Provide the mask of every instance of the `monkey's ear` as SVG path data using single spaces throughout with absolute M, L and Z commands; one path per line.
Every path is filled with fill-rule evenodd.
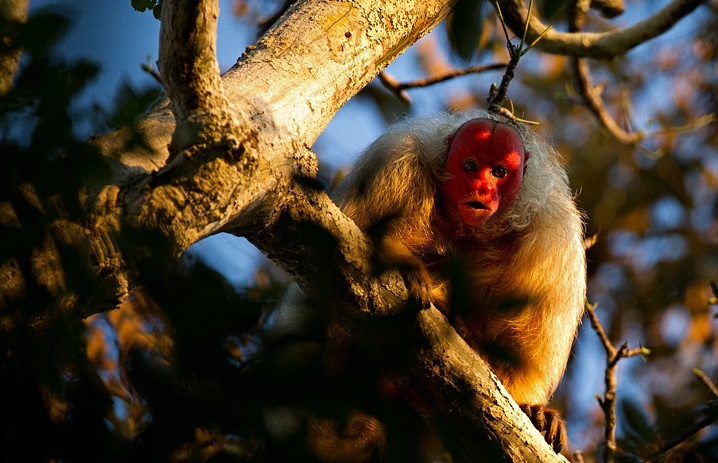
M 524 163 L 523 172 L 524 176 L 526 174 L 527 164 L 528 161 L 530 157 L 530 152 L 525 152 L 524 159 Z
M 449 149 L 450 148 L 454 138 L 454 134 L 449 134 L 450 135 L 447 135 L 446 141 L 447 153 Z

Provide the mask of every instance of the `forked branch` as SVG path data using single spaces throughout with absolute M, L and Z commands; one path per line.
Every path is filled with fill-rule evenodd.
M 606 352 L 607 364 L 604 377 L 605 385 L 605 389 L 604 396 L 597 398 L 605 417 L 604 444 L 605 448 L 604 457 L 604 461 L 611 462 L 615 460 L 616 449 L 617 450 L 615 433 L 616 429 L 616 388 L 617 384 L 616 371 L 618 362 L 623 358 L 631 357 L 639 355 L 647 355 L 651 352 L 643 347 L 629 349 L 626 341 L 617 349 L 610 340 L 604 328 L 595 312 L 596 304 L 592 305 L 586 302 L 586 310 L 592 327 L 599 337 Z

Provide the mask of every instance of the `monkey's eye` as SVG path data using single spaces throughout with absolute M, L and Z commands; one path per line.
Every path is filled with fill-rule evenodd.
M 502 166 L 497 166 L 493 167 L 491 172 L 494 177 L 498 178 L 502 178 L 506 176 L 508 172 L 506 168 Z
M 471 160 L 468 160 L 463 163 L 462 167 L 465 172 L 475 172 L 479 169 L 475 161 Z

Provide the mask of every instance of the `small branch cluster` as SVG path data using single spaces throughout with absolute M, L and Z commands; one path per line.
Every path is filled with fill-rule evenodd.
M 692 426 L 684 430 L 679 434 L 665 443 L 645 460 L 647 462 L 660 461 L 662 456 L 686 441 L 701 430 L 718 420 L 718 400 L 713 400 L 708 403 L 708 407 L 703 412 L 703 416 L 696 421 Z M 694 368 L 693 373 L 701 380 L 708 390 L 712 393 L 714 397 L 718 398 L 718 388 L 712 380 L 702 371 Z
M 674 127 L 665 131 L 649 134 L 628 130 L 621 126 L 610 113 L 602 97 L 603 85 L 594 85 L 589 65 L 585 57 L 573 56 L 570 61 L 571 68 L 575 77 L 578 92 L 584 100 L 586 105 L 606 130 L 620 143 L 634 146 L 646 138 L 660 135 L 664 133 L 678 133 L 688 130 L 694 130 L 704 125 L 715 121 L 715 117 L 710 115 L 702 117 L 687 127 Z M 588 0 L 579 0 L 575 5 L 569 20 L 569 34 L 580 34 L 585 26 L 588 10 L 595 3 Z M 667 21 L 671 19 L 676 21 L 683 16 L 668 14 L 666 9 L 650 20 L 656 20 L 660 17 Z M 667 28 L 674 24 L 669 22 L 662 26 Z M 674 2 L 675 5 L 688 2 Z M 627 120 L 626 125 L 631 122 Z
M 609 462 L 615 461 L 615 454 L 617 449 L 615 437 L 616 421 L 616 368 L 619 361 L 623 358 L 651 354 L 647 348 L 641 347 L 629 349 L 626 341 L 617 349 L 609 339 L 595 312 L 597 304 L 593 305 L 586 303 L 586 310 L 592 327 L 597 334 L 606 352 L 607 362 L 605 373 L 605 392 L 603 397 L 599 397 L 598 401 L 604 413 L 606 421 L 604 437 L 605 441 L 604 461 Z M 702 371 L 694 368 L 693 373 L 704 385 L 714 397 L 703 411 L 703 415 L 694 424 L 663 444 L 644 461 L 648 462 L 660 461 L 663 456 L 683 443 L 700 431 L 718 420 L 718 386 Z M 718 289 L 713 283 L 711 286 L 714 294 L 718 293 Z M 579 454 L 577 460 L 583 461 Z
M 622 128 L 609 113 L 602 98 L 603 86 L 594 86 L 589 66 L 585 58 L 572 57 L 570 62 L 576 81 L 578 91 L 584 100 L 587 106 L 594 114 L 600 122 L 616 140 L 624 144 L 636 144 L 646 136 L 641 132 L 629 132 Z M 573 33 L 580 33 L 586 22 L 586 18 L 591 2 L 585 0 L 576 2 L 569 20 L 569 31 Z
M 641 347 L 629 349 L 627 341 L 617 348 L 613 345 L 599 319 L 595 312 L 596 304 L 592 305 L 586 302 L 586 310 L 592 327 L 599 337 L 606 352 L 607 364 L 605 371 L 605 389 L 604 396 L 597 399 L 604 413 L 606 421 L 604 435 L 605 454 L 604 455 L 605 461 L 613 461 L 617 449 L 615 432 L 616 430 L 616 388 L 617 384 L 616 373 L 616 368 L 618 363 L 621 359 L 641 355 L 648 355 L 650 352 L 647 348 Z
M 524 25 L 523 34 L 519 45 L 515 46 L 511 41 L 505 21 L 498 1 L 495 1 L 496 8 L 505 36 L 510 59 L 499 86 L 492 85 L 487 100 L 489 104 L 488 110 L 495 113 L 504 115 L 515 121 L 516 119 L 512 112 L 509 112 L 502 107 L 503 102 L 508 92 L 509 85 L 514 76 L 514 72 L 519 62 L 520 58 L 533 48 L 536 43 L 540 41 L 551 28 L 549 25 L 529 46 L 525 46 L 528 30 L 533 7 L 533 0 L 529 0 L 529 4 L 527 18 Z
M 526 123 L 532 122 L 517 119 L 512 110 L 502 107 L 520 58 L 541 41 L 540 49 L 545 52 L 571 56 L 570 65 L 576 80 L 576 87 L 579 94 L 601 125 L 619 142 L 628 145 L 636 145 L 646 138 L 695 130 L 705 125 L 717 121 L 714 115 L 705 116 L 684 127 L 676 127 L 651 133 L 630 131 L 630 120 L 622 125 L 612 116 L 603 99 L 603 86 L 594 84 L 587 58 L 611 58 L 622 55 L 632 48 L 666 31 L 700 4 L 702 0 L 676 0 L 650 18 L 625 29 L 604 33 L 583 33 L 589 8 L 596 8 L 606 16 L 611 18 L 623 13 L 625 8 L 621 0 L 580 0 L 575 3 L 569 19 L 569 29 L 567 33 L 555 32 L 551 26 L 546 26 L 532 15 L 533 0 L 529 1 L 528 8 L 523 6 L 523 2 L 494 0 L 496 10 L 505 34 L 510 60 L 507 64 L 496 63 L 488 65 L 476 66 L 429 78 L 402 83 L 386 72 L 378 74 L 382 84 L 404 102 L 410 105 L 411 99 L 405 90 L 413 88 L 428 86 L 457 77 L 506 67 L 501 84 L 491 86 L 487 100 L 489 111 Z M 511 42 L 507 27 L 523 31 L 518 47 Z M 501 3 L 508 11 L 506 18 L 502 12 Z M 523 46 L 532 37 L 531 45 Z

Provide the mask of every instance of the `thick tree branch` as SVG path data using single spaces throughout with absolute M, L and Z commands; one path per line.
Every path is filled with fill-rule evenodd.
M 633 48 L 660 35 L 668 30 L 706 0 L 675 0 L 653 16 L 624 29 L 616 31 L 597 33 L 582 32 L 580 33 L 562 32 L 552 29 L 537 43 L 536 48 L 547 53 L 571 56 L 601 59 L 608 59 L 623 55 Z M 507 24 L 517 35 L 523 30 L 528 11 L 523 0 L 500 0 L 499 3 Z M 547 26 L 540 21 L 536 16 L 530 18 L 527 42 L 532 42 L 546 30 Z
M 177 126 L 174 134 L 173 149 L 181 150 L 193 145 L 207 143 L 215 144 L 221 141 L 229 148 L 236 148 L 240 141 L 231 135 L 237 135 L 238 129 L 246 125 L 234 119 L 231 106 L 225 95 L 219 71 L 216 55 L 217 22 L 219 14 L 218 2 L 211 0 L 165 0 L 162 10 L 162 23 L 160 32 L 159 65 L 160 74 L 170 99 Z
M 418 392 L 423 400 L 429 401 L 432 405 L 424 410 L 429 421 L 447 441 L 457 445 L 455 461 L 468 462 L 567 462 L 563 456 L 555 454 L 481 358 L 471 349 L 437 310 L 433 308 L 422 312 L 417 316 L 417 330 L 419 334 L 418 350 L 408 375 L 400 379 L 407 387 Z

